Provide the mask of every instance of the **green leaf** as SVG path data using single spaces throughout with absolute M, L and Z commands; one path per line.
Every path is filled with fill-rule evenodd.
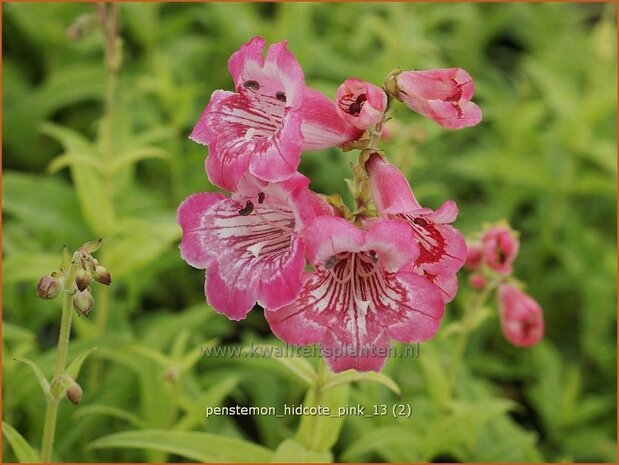
M 147 426 L 145 422 L 136 415 L 123 409 L 104 405 L 93 404 L 82 407 L 74 414 L 74 418 L 78 419 L 84 416 L 100 414 L 124 420 L 126 421 L 138 429 L 145 429 Z
M 401 391 L 398 385 L 388 376 L 382 373 L 372 372 L 359 372 L 355 370 L 348 370 L 344 372 L 336 374 L 323 385 L 323 392 L 333 387 L 343 384 L 347 384 L 358 381 L 369 381 L 376 382 L 383 385 L 392 391 L 398 396 L 401 397 Z
M 110 164 L 109 169 L 111 173 L 114 173 L 126 166 L 133 164 L 146 159 L 153 158 L 166 159 L 169 155 L 167 151 L 158 147 L 141 147 L 139 148 L 133 149 L 123 152 Z
M 95 169 L 98 172 L 102 172 L 103 166 L 100 160 L 90 155 L 87 155 L 80 153 L 67 152 L 54 158 L 47 168 L 48 172 L 52 174 L 57 172 L 66 167 L 78 165 L 81 165 Z
M 44 394 L 47 399 L 51 399 L 51 394 L 50 385 L 48 381 L 38 366 L 31 360 L 26 358 L 21 358 L 17 357 L 13 359 L 29 366 L 32 370 Z
M 282 346 L 266 345 L 254 345 L 253 348 L 264 355 L 270 355 L 272 360 L 276 361 L 282 365 L 309 386 L 313 386 L 317 378 L 316 370 L 312 366 L 305 358 L 294 356 L 283 356 L 284 349 Z M 247 347 L 242 350 L 243 353 L 251 353 L 253 349 Z
M 8 341 L 27 342 L 36 340 L 36 335 L 29 330 L 21 327 L 17 325 L 3 321 L 2 324 L 2 341 Z
M 72 377 L 73 379 L 77 379 L 83 363 L 88 356 L 94 351 L 98 349 L 96 346 L 92 348 L 87 350 L 83 352 L 74 359 L 70 364 L 66 370 L 66 373 Z
M 20 463 L 38 463 L 42 461 L 39 456 L 25 439 L 9 424 L 3 421 L 2 424 L 2 433 L 8 442 Z
M 140 345 L 132 345 L 127 347 L 127 349 L 136 354 L 141 355 L 155 362 L 165 368 L 173 365 L 174 363 L 172 359 L 166 355 L 152 348 Z
M 58 255 L 38 253 L 19 253 L 10 256 L 3 260 L 2 274 L 3 276 L 3 283 L 8 284 L 26 281 L 33 281 L 32 294 L 36 295 L 36 283 L 43 275 L 48 275 L 54 270 L 58 269 Z
M 412 431 L 402 427 L 390 426 L 388 427 L 376 428 L 358 438 L 348 446 L 342 454 L 341 460 L 345 462 L 362 461 L 370 454 L 387 450 L 396 446 L 405 446 L 414 450 L 419 450 L 418 444 L 421 438 Z M 421 455 L 419 455 L 415 461 L 421 461 Z
M 331 463 L 333 458 L 331 452 L 319 452 L 307 450 L 304 446 L 294 439 L 286 439 L 278 446 L 272 459 L 272 462 L 281 463 Z
M 197 426 L 204 420 L 204 410 L 195 407 L 196 405 L 205 406 L 219 406 L 222 402 L 238 385 L 239 379 L 235 377 L 230 377 L 222 380 L 209 388 L 201 394 L 197 400 L 183 397 L 180 402 L 182 407 L 186 412 L 186 415 L 180 419 L 174 427 L 175 430 L 183 431 L 188 430 Z
M 317 395 L 315 389 L 310 389 L 307 394 L 302 405 L 309 407 L 314 407 L 321 406 L 330 409 L 332 416 L 320 416 L 318 415 L 301 417 L 301 421 L 296 438 L 299 442 L 305 445 L 308 449 L 321 452 L 329 451 L 337 441 L 345 417 L 337 417 L 337 412 L 340 407 L 347 405 L 349 398 L 350 387 L 348 383 L 333 387 L 325 392 L 321 392 Z
M 263 447 L 241 439 L 215 434 L 199 432 L 187 432 L 163 430 L 147 430 L 143 431 L 128 431 L 105 436 L 94 441 L 89 445 L 89 449 L 108 448 L 130 448 L 145 449 L 161 451 L 181 456 L 190 460 L 201 462 L 269 462 L 272 458 L 273 452 Z

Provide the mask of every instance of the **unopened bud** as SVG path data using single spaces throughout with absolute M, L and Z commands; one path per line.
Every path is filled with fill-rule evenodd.
M 74 382 L 67 388 L 66 395 L 67 399 L 75 405 L 79 404 L 81 400 L 83 392 L 79 384 Z
M 42 298 L 48 299 L 52 299 L 58 296 L 62 292 L 63 288 L 63 282 L 62 278 L 55 277 L 51 276 L 45 276 L 40 279 L 37 288 L 37 295 Z
M 81 315 L 88 317 L 88 316 L 94 307 L 94 299 L 92 295 L 88 289 L 76 292 L 73 298 L 73 305 L 77 312 Z
M 97 265 L 95 269 L 94 275 L 94 279 L 98 282 L 105 285 L 109 285 L 112 282 L 110 274 L 106 268 L 102 266 L 98 265 Z
M 88 287 L 92 281 L 92 276 L 91 272 L 85 269 L 78 269 L 75 275 L 75 282 L 79 291 L 83 291 L 88 288 Z
M 478 273 L 474 273 L 469 276 L 469 282 L 471 286 L 475 289 L 480 290 L 484 289 L 486 285 L 486 279 L 482 274 Z

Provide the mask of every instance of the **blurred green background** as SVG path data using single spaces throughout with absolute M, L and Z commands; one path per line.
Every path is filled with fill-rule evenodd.
M 213 90 L 233 88 L 226 66 L 228 56 L 252 36 L 263 35 L 269 42 L 286 40 L 304 69 L 307 83 L 333 97 L 340 82 L 353 75 L 379 84 L 390 70 L 462 67 L 473 76 L 484 119 L 478 127 L 449 132 L 396 104 L 386 152 L 407 174 L 421 203 L 436 209 L 445 199 L 456 199 L 461 213 L 455 225 L 468 235 L 480 229 L 482 223 L 505 218 L 522 233 L 521 251 L 514 272 L 545 310 L 546 338 L 531 350 L 512 347 L 502 337 L 495 307 L 473 333 L 456 384 L 454 402 L 445 410 L 440 397 L 457 337 L 444 330 L 459 319 L 468 293 L 464 274 L 458 298 L 449 306 L 437 338 L 421 346 L 419 359 L 391 359 L 384 371 L 402 388 L 401 400 L 379 383 L 354 383 L 349 403 L 371 404 L 405 402 L 413 406 L 412 418 L 344 418 L 329 457 L 336 461 L 616 461 L 616 37 L 614 4 L 424 4 L 389 3 L 121 4 L 123 53 L 110 146 L 106 148 L 98 134 L 106 92 L 102 33 L 89 25 L 89 4 L 4 4 L 2 17 L 3 175 L 3 306 L 2 355 L 3 419 L 39 448 L 45 401 L 30 370 L 12 357 L 30 357 L 51 376 L 60 317 L 60 301 L 42 301 L 35 296 L 37 279 L 57 268 L 63 243 L 72 249 L 101 236 L 105 242 L 97 257 L 113 275 L 111 289 L 95 288 L 96 307 L 89 320 L 75 318 L 70 356 L 97 345 L 79 377 L 85 395 L 79 407 L 62 402 L 54 457 L 63 461 L 128 461 L 239 460 L 246 456 L 262 461 L 298 428 L 298 417 L 204 417 L 205 406 L 228 405 L 280 406 L 302 402 L 305 385 L 275 360 L 200 358 L 199 349 L 203 344 L 245 346 L 250 341 L 274 343 L 260 309 L 238 324 L 214 313 L 204 302 L 203 273 L 186 265 L 179 256 L 180 231 L 175 222 L 176 206 L 192 192 L 211 190 L 203 168 L 206 149 L 186 139 Z M 332 150 L 305 154 L 300 170 L 312 179 L 312 188 L 323 193 L 343 192 L 355 154 Z M 201 439 L 202 455 L 196 457 L 189 431 L 209 432 L 244 440 L 228 447 L 221 439 Z M 98 440 L 113 433 L 142 430 L 151 435 L 120 440 Z M 17 460 L 5 441 L 2 462 Z

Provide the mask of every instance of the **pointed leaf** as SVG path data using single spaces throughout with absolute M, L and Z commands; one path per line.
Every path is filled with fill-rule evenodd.
M 66 373 L 72 377 L 73 379 L 77 379 L 82 365 L 85 360 L 90 354 L 92 352 L 98 349 L 97 347 L 93 347 L 77 356 L 70 364 L 66 370 Z
M 273 457 L 272 462 L 281 463 L 331 463 L 333 459 L 331 452 L 321 452 L 311 451 L 307 449 L 299 442 L 293 439 L 286 439 L 278 446 Z
M 113 173 L 127 166 L 149 158 L 167 159 L 169 155 L 167 151 L 158 147 L 139 147 L 141 148 L 132 149 L 121 153 L 118 158 L 113 161 L 109 167 L 110 172 Z
M 317 374 L 315 370 L 309 362 L 305 358 L 293 356 L 282 356 L 285 349 L 281 346 L 267 345 L 255 345 L 251 348 L 247 347 L 243 349 L 242 353 L 252 353 L 252 349 L 260 352 L 261 355 L 268 356 L 282 365 L 304 382 L 309 386 L 313 386 L 317 378 Z
M 131 448 L 157 450 L 181 456 L 190 460 L 201 462 L 267 462 L 271 460 L 273 452 L 263 447 L 238 438 L 202 432 L 189 432 L 162 430 L 147 430 L 143 431 L 131 431 L 113 434 L 97 439 L 89 445 L 89 449 L 108 448 Z
M 46 398 L 51 399 L 51 394 L 50 385 L 48 381 L 38 366 L 32 360 L 25 358 L 21 358 L 15 357 L 14 360 L 25 364 L 29 366 L 32 370 Z
M 398 385 L 388 376 L 382 373 L 372 372 L 359 372 L 355 370 L 349 370 L 335 375 L 324 384 L 322 389 L 325 391 L 335 386 L 343 384 L 347 384 L 358 381 L 371 381 L 379 383 L 383 385 L 392 391 L 398 396 L 401 397 L 401 391 Z
M 38 455 L 26 440 L 9 424 L 3 421 L 2 424 L 2 433 L 11 447 L 17 459 L 20 463 L 39 463 L 41 460 Z
M 66 167 L 77 165 L 83 165 L 94 169 L 99 172 L 102 172 L 103 166 L 99 159 L 91 154 L 78 153 L 72 152 L 66 152 L 58 156 L 51 161 L 46 170 L 51 174 L 55 173 Z
M 94 404 L 82 407 L 74 414 L 74 418 L 78 419 L 83 416 L 97 414 L 104 415 L 124 420 L 126 421 L 138 429 L 145 429 L 147 426 L 145 422 L 136 415 L 125 410 L 105 405 Z

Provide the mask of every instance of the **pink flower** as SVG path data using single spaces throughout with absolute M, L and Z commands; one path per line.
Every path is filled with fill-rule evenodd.
M 456 203 L 450 200 L 443 203 L 439 209 L 435 211 L 420 206 L 403 174 L 393 165 L 389 164 L 376 154 L 372 154 L 365 165 L 367 170 L 374 201 L 379 212 L 382 216 L 406 222 L 412 230 L 414 238 L 419 245 L 420 253 L 413 263 L 413 268 L 434 283 L 440 290 L 444 301 L 449 302 L 454 298 L 457 291 L 457 281 L 456 274 L 463 265 L 466 257 L 466 247 L 463 235 L 449 224 L 456 220 L 458 213 Z
M 305 266 L 304 247 L 300 232 L 305 225 L 314 218 L 314 204 L 318 205 L 318 200 L 314 199 L 307 188 L 309 180 L 298 174 L 284 182 L 268 184 L 246 175 L 239 181 L 239 191 L 230 198 L 218 193 L 198 193 L 187 198 L 178 208 L 178 222 L 184 231 L 180 247 L 182 257 L 192 266 L 206 270 L 205 294 L 208 302 L 217 311 L 234 320 L 244 319 L 256 302 L 266 308 L 278 308 L 291 302 L 295 299 L 302 286 L 302 273 Z
M 307 274 L 300 294 L 293 303 L 278 310 L 266 312 L 265 315 L 274 333 L 288 343 L 297 344 L 320 343 L 325 358 L 334 372 L 352 368 L 362 371 L 379 371 L 383 366 L 389 351 L 389 339 L 410 343 L 427 340 L 436 333 L 444 310 L 444 305 L 436 287 L 410 269 L 410 264 L 419 252 L 409 227 L 400 221 L 380 220 L 373 222 L 367 231 L 358 228 L 342 218 L 330 216 L 320 216 L 303 232 L 309 258 L 316 271 Z
M 338 88 L 337 95 L 337 108 L 338 112 L 342 118 L 352 125 L 362 130 L 367 129 L 381 121 L 387 105 L 387 96 L 383 90 L 374 84 L 357 79 L 348 79 Z
M 212 183 L 228 191 L 235 191 L 238 181 L 247 172 L 265 181 L 277 182 L 289 178 L 298 168 L 302 148 L 321 148 L 341 144 L 360 136 L 359 130 L 346 124 L 337 114 L 334 103 L 322 94 L 306 88 L 302 69 L 284 42 L 271 45 L 263 59 L 264 38 L 255 37 L 230 56 L 228 66 L 237 92 L 216 90 L 190 136 L 192 140 L 210 147 L 205 169 Z
M 417 113 L 429 118 L 448 129 L 459 129 L 476 125 L 482 120 L 482 114 L 480 108 L 474 103 L 470 101 L 474 92 L 474 86 L 471 76 L 461 68 L 451 68 L 422 71 L 405 71 L 395 75 L 396 97 Z
M 495 226 L 485 231 L 482 237 L 482 243 L 484 262 L 490 268 L 502 274 L 507 275 L 512 273 L 512 265 L 519 251 L 519 242 L 515 235 L 509 228 L 502 226 Z
M 466 260 L 464 266 L 467 269 L 471 271 L 478 269 L 482 262 L 483 257 L 483 253 L 481 245 L 479 242 L 466 243 L 467 247 L 467 253 Z
M 487 284 L 486 279 L 483 274 L 479 273 L 474 273 L 469 276 L 468 280 L 470 285 L 475 289 L 479 290 L 483 290 Z
M 511 285 L 501 285 L 498 291 L 498 299 L 502 331 L 506 339 L 515 346 L 524 347 L 530 347 L 540 342 L 543 337 L 544 331 L 544 323 L 542 310 L 538 303 L 528 295 Z

